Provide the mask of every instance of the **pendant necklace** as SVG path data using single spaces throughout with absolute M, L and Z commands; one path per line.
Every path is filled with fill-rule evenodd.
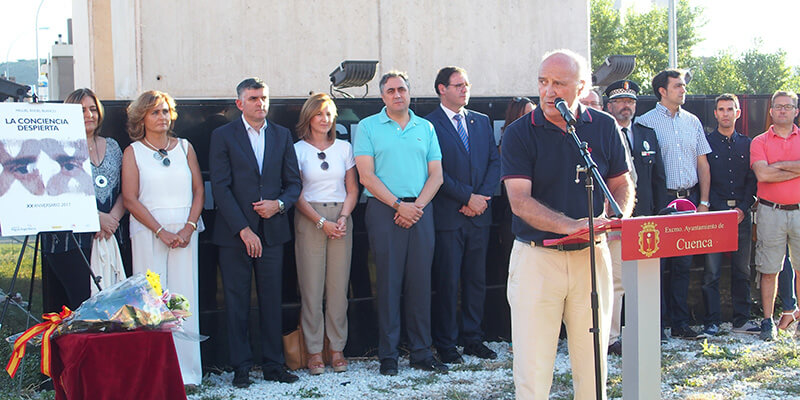
M 105 188 L 108 184 L 108 179 L 103 174 L 99 173 L 99 165 L 95 165 L 92 161 L 90 156 L 90 163 L 92 164 L 93 169 L 98 171 L 98 173 L 95 177 L 94 181 L 96 186 L 99 188 Z M 90 155 L 94 155 L 98 162 L 100 162 L 99 157 L 98 148 L 96 139 L 96 135 L 93 135 L 92 140 L 94 147 L 89 147 Z
M 168 157 L 168 153 L 167 149 L 169 146 L 171 137 L 167 137 L 167 142 L 165 147 L 161 149 L 158 148 L 148 141 L 145 136 L 143 140 L 146 144 L 156 150 L 152 157 L 156 160 L 159 161 L 167 168 L 170 164 L 170 160 Z

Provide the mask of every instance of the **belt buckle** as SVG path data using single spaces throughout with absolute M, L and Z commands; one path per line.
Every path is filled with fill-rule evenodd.
M 727 200 L 727 206 L 732 208 L 736 206 L 737 201 L 735 200 Z

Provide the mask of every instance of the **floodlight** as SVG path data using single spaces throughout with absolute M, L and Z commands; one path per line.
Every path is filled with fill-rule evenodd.
M 353 96 L 339 89 L 363 86 L 367 87 L 364 96 L 365 98 L 368 92 L 368 87 L 367 83 L 373 79 L 377 70 L 378 60 L 345 60 L 332 72 L 329 74 L 331 83 L 331 95 L 334 91 L 348 97 Z
M 31 88 L 27 85 L 23 85 L 0 78 L 0 102 L 5 101 L 8 97 L 12 97 L 16 102 L 22 102 L 27 95 Z
M 605 87 L 616 81 L 624 79 L 635 69 L 635 55 L 611 55 L 606 58 L 600 67 L 593 73 L 592 78 L 593 86 Z

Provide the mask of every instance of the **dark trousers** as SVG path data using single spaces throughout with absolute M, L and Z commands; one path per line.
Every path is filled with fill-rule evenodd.
M 789 255 L 788 245 L 787 250 L 782 270 L 779 274 L 778 281 L 778 295 L 780 298 L 783 311 L 790 311 L 794 310 L 797 304 L 795 292 L 795 275 Z
M 421 361 L 431 356 L 430 316 L 431 270 L 435 240 L 432 203 L 425 207 L 423 217 L 409 229 L 401 228 L 394 223 L 394 209 L 373 198 L 368 199 L 365 217 L 370 246 L 374 257 L 376 272 L 376 297 L 379 331 L 379 341 L 378 354 L 379 359 L 397 359 L 401 324 L 401 297 L 403 301 L 403 314 L 405 321 L 411 361 Z
M 260 258 L 250 258 L 244 249 L 225 247 L 219 247 L 219 261 L 224 290 L 228 329 L 228 336 L 231 366 L 235 369 L 249 368 L 255 365 L 248 334 L 251 292 L 251 273 L 255 271 L 256 289 L 258 298 L 260 333 L 259 342 L 263 359 L 262 367 L 265 371 L 282 369 L 284 364 L 282 339 L 281 289 L 283 257 L 283 245 L 268 246 L 262 241 L 263 250 Z
M 733 326 L 739 326 L 743 324 L 749 319 L 751 302 L 750 293 L 750 275 L 751 233 L 751 219 L 748 211 L 744 219 L 738 226 L 738 250 L 730 253 L 731 257 L 731 291 L 733 310 Z M 720 298 L 719 283 L 723 253 L 711 253 L 706 255 L 706 263 L 702 289 L 706 310 L 705 324 L 719 324 L 721 320 L 720 315 Z
M 670 321 L 673 328 L 678 327 L 686 327 L 689 323 L 688 298 L 688 294 L 690 278 L 690 272 L 693 256 L 679 256 L 681 257 L 661 258 L 662 282 L 662 318 L 666 317 Z
M 91 296 L 90 285 L 91 281 L 88 268 L 79 249 L 73 249 L 63 253 L 43 253 L 42 277 L 43 285 L 43 312 L 60 312 L 63 304 L 74 311 L 81 303 Z M 82 249 L 88 261 L 91 257 L 91 247 Z
M 459 283 L 461 291 L 461 340 L 463 344 L 482 343 L 483 335 L 481 324 L 484 310 L 485 290 L 486 257 L 489 238 L 489 227 L 477 227 L 468 222 L 458 229 L 446 231 L 437 231 L 433 268 L 433 284 L 436 295 L 432 310 L 432 335 L 434 345 L 439 349 L 451 349 L 457 344 L 459 333 L 457 318 Z
M 690 278 L 690 269 L 692 264 L 693 256 L 679 256 L 681 257 L 661 258 L 661 265 L 662 288 L 661 299 L 661 305 L 662 325 L 667 320 L 671 321 L 671 326 L 680 328 L 688 326 L 689 322 L 688 297 Z M 696 206 L 699 202 L 699 184 L 692 189 L 688 200 L 692 201 Z M 674 196 L 668 195 L 667 202 L 675 200 Z

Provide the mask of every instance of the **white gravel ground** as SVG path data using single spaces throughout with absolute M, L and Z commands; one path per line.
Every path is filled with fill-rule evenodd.
M 330 399 L 375 399 L 513 399 L 513 379 L 511 375 L 511 359 L 507 343 L 488 343 L 489 347 L 498 352 L 498 359 L 485 361 L 471 356 L 464 356 L 465 363 L 460 366 L 451 365 L 452 369 L 448 374 L 439 374 L 409 368 L 407 357 L 400 359 L 398 375 L 393 377 L 381 376 L 378 371 L 379 365 L 377 359 L 350 359 L 348 371 L 335 374 L 329 367 L 323 375 L 310 376 L 307 370 L 294 371 L 301 379 L 292 384 L 265 382 L 258 371 L 251 372 L 251 378 L 255 383 L 245 390 L 231 387 L 233 373 L 211 374 L 205 377 L 199 393 L 188 397 L 193 400 L 209 399 L 294 399 L 307 398 Z
M 311 376 L 305 370 L 295 371 L 301 380 L 290 385 L 263 381 L 259 370 L 251 373 L 254 384 L 245 390 L 231 387 L 233 373 L 210 374 L 205 377 L 199 391 L 189 396 L 191 400 L 237 399 L 296 399 L 307 398 L 330 399 L 513 399 L 512 355 L 507 342 L 494 342 L 487 345 L 498 353 L 498 360 L 484 360 L 465 355 L 465 365 L 452 365 L 449 374 L 439 374 L 411 369 L 406 358 L 400 359 L 399 374 L 393 378 L 379 375 L 377 359 L 350 359 L 349 371 L 335 374 L 330 368 L 323 375 Z M 731 399 L 754 400 L 781 399 L 800 399 L 800 344 L 792 335 L 784 335 L 775 343 L 764 343 L 756 335 L 734 334 L 730 332 L 730 324 L 723 324 L 721 334 L 707 342 L 716 346 L 724 354 L 716 356 L 703 355 L 702 341 L 671 340 L 662 346 L 662 376 L 661 399 L 723 400 Z M 554 379 L 550 399 L 572 399 L 570 364 L 565 340 L 561 340 L 554 368 Z M 621 399 L 621 357 L 609 356 L 609 399 Z

